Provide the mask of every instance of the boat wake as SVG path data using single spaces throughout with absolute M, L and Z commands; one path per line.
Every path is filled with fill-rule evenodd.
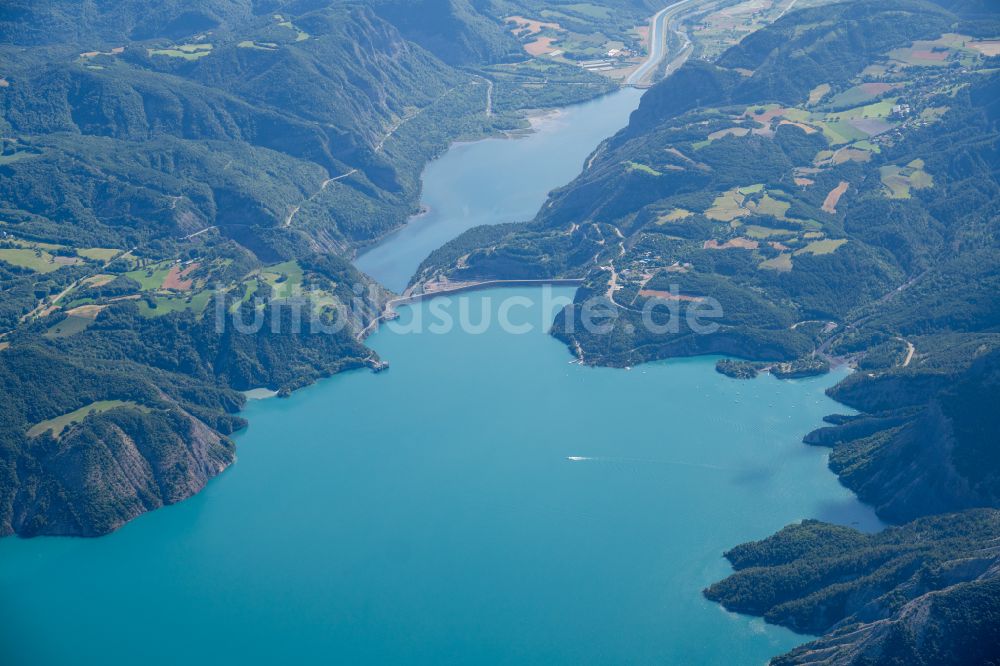
M 622 457 L 613 457 L 567 456 L 566 460 L 572 462 L 590 461 L 612 463 L 637 463 L 657 465 L 663 465 L 680 466 L 707 469 L 717 471 L 733 471 L 731 468 L 703 463 L 654 459 Z

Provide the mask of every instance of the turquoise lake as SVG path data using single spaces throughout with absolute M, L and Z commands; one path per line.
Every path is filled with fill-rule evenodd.
M 804 446 L 800 438 L 840 407 L 823 394 L 844 372 L 805 380 L 734 380 L 715 373 L 713 358 L 674 360 L 626 370 L 581 367 L 546 330 L 560 299 L 572 298 L 569 287 L 479 291 L 402 308 L 402 320 L 385 326 L 367 340 L 392 367 L 382 374 L 360 371 L 339 375 L 280 399 L 251 401 L 245 412 L 250 427 L 236 436 L 239 460 L 196 497 L 136 519 L 114 534 L 97 539 L 0 539 L 0 663 L 40 665 L 274 664 L 760 664 L 807 638 L 722 609 L 702 598 L 701 590 L 730 571 L 722 552 L 743 541 L 764 537 L 792 521 L 814 517 L 874 530 L 879 522 L 826 468 L 826 450 Z M 399 290 L 426 254 L 472 225 L 531 218 L 549 190 L 570 180 L 599 141 L 625 124 L 639 97 L 627 91 L 549 117 L 534 136 L 457 145 L 425 171 L 425 199 L 433 210 L 362 257 L 358 263 L 385 284 Z M 441 312 L 472 324 L 438 334 L 404 332 L 417 316 L 428 325 Z M 520 298 L 509 318 L 533 329 L 523 334 L 508 333 L 497 323 L 504 299 Z
M 878 521 L 826 470 L 826 451 L 802 445 L 801 437 L 839 407 L 822 392 L 842 375 L 794 381 L 729 379 L 713 371 L 713 359 L 677 360 L 625 370 L 582 367 L 542 327 L 541 289 L 509 289 L 471 293 L 443 304 L 458 319 L 463 298 L 472 323 L 513 295 L 535 303 L 512 311 L 513 323 L 534 323 L 533 333 L 504 333 L 495 321 L 482 333 L 404 334 L 383 327 L 369 342 L 393 367 L 386 373 L 355 372 L 331 378 L 284 399 L 254 401 L 245 412 L 251 426 L 237 438 L 239 461 L 194 498 L 139 518 L 116 533 L 99 539 L 4 539 L 0 544 L 0 649 L 11 664 L 344 663 L 565 664 L 593 663 L 758 664 L 805 639 L 782 629 L 724 611 L 701 597 L 701 589 L 728 573 L 722 551 L 747 539 L 761 538 L 792 521 L 812 516 L 873 529 Z M 427 302 L 402 314 L 427 314 Z

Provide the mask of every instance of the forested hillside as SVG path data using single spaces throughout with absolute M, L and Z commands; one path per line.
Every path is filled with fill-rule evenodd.
M 577 180 L 556 192 L 532 223 L 474 230 L 437 252 L 422 266 L 413 290 L 440 279 L 579 277 L 586 281 L 574 304 L 557 319 L 552 331 L 585 363 L 625 366 L 672 356 L 719 353 L 744 359 L 720 361 L 719 371 L 741 378 L 766 370 L 784 378 L 824 372 L 833 363 L 849 363 L 859 369 L 829 393 L 861 414 L 829 417 L 830 425 L 807 436 L 806 443 L 831 447 L 830 468 L 886 521 L 903 522 L 934 514 L 1000 505 L 997 382 L 1000 345 L 1000 242 L 1000 131 L 996 9 L 981 3 L 893 2 L 849 2 L 791 12 L 772 26 L 753 33 L 713 62 L 692 61 L 647 92 L 627 128 L 598 148 Z M 738 575 L 709 593 L 734 609 L 761 614 L 800 630 L 824 632 L 842 623 L 875 622 L 856 635 L 848 628 L 790 660 L 868 664 L 884 648 L 902 663 L 940 663 L 944 643 L 925 643 L 922 632 L 944 632 L 954 643 L 955 664 L 990 642 L 996 611 L 977 602 L 995 582 L 964 586 L 996 563 L 975 570 L 956 567 L 934 585 L 912 588 L 911 574 L 929 566 L 923 558 L 897 562 L 892 584 L 885 583 L 885 550 L 873 544 L 871 557 L 853 558 L 850 571 L 823 584 L 808 580 L 799 592 L 774 578 L 788 562 L 762 559 L 754 576 Z M 711 303 L 720 308 L 714 333 L 665 326 L 671 319 Z M 914 604 L 879 605 L 880 614 L 853 615 L 869 599 L 879 598 L 901 584 Z M 802 547 L 793 557 L 795 572 L 827 570 Z M 956 631 L 955 607 L 994 619 Z M 596 330 L 583 320 L 596 302 L 608 312 Z M 805 531 L 791 528 L 781 541 L 812 543 Z M 979 532 L 961 535 L 972 549 L 989 545 Z M 828 601 L 833 592 L 850 600 L 847 607 Z

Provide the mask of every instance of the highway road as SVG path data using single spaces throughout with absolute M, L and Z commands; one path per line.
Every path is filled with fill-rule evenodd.
M 657 67 L 668 54 L 665 38 L 670 17 L 679 9 L 693 2 L 695 0 L 681 0 L 667 6 L 655 14 L 650 22 L 649 44 L 650 52 L 647 58 L 626 80 L 627 85 L 637 85 L 645 82 L 655 71 Z

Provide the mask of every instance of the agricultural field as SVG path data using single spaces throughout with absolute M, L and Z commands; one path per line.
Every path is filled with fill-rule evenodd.
M 670 212 L 660 216 L 657 220 L 657 224 L 661 225 L 672 222 L 675 222 L 686 219 L 694 215 L 694 212 L 681 208 L 673 208 Z
M 692 146 L 695 150 L 700 150 L 713 142 L 728 136 L 744 137 L 750 133 L 750 129 L 743 127 L 731 127 L 715 131 L 710 133 L 705 140 L 693 143 Z
M 601 4 L 582 2 L 553 6 L 539 2 L 530 15 L 520 14 L 508 16 L 504 19 L 510 31 L 520 42 L 527 55 L 584 68 L 591 72 L 614 78 L 621 77 L 638 63 L 645 48 L 645 37 L 641 28 L 631 28 L 632 16 L 619 15 Z M 644 12 L 632 12 L 637 23 L 645 20 Z
M 781 253 L 776 257 L 762 261 L 757 267 L 763 270 L 772 270 L 780 272 L 787 272 L 793 269 L 792 255 L 788 253 Z
M 759 248 L 759 241 L 741 237 L 737 237 L 728 240 L 722 243 L 715 239 L 711 239 L 703 242 L 702 248 L 715 250 L 738 249 L 742 249 L 755 250 Z
M 788 229 L 778 229 L 756 225 L 747 225 L 740 228 L 745 236 L 751 239 L 755 239 L 762 240 L 777 237 L 786 237 L 795 236 L 795 231 Z
M 813 90 L 810 91 L 807 106 L 814 106 L 820 103 L 831 91 L 831 86 L 827 83 L 817 85 Z
M 699 57 L 708 60 L 715 60 L 726 50 L 739 42 L 749 34 L 774 21 L 789 7 L 791 0 L 745 0 L 721 8 L 706 15 L 693 29 L 692 36 L 699 45 Z
M 49 338 L 64 338 L 86 330 L 95 320 L 101 311 L 108 306 L 100 305 L 81 305 L 66 311 L 66 318 L 50 327 L 43 335 Z
M 27 146 L 14 139 L 6 139 L 0 139 L 0 166 L 13 163 L 23 159 L 34 157 L 42 155 L 45 151 L 34 146 Z
M 850 108 L 869 103 L 887 93 L 902 86 L 902 83 L 875 82 L 865 82 L 857 85 L 837 94 L 824 105 L 835 109 L 842 108 Z
M 299 28 L 290 21 L 279 15 L 274 16 L 278 26 L 292 31 L 294 34 L 294 41 L 299 42 L 307 40 L 311 37 L 309 34 Z
M 654 176 L 661 176 L 662 172 L 658 171 L 647 165 L 631 161 L 626 163 L 626 167 L 628 171 L 637 171 Z
M 967 47 L 972 49 L 987 57 L 992 57 L 1000 55 L 1000 39 L 994 39 L 992 40 L 978 40 L 966 43 Z
M 812 221 L 787 217 L 787 213 L 791 206 L 790 202 L 784 200 L 785 194 L 776 192 L 772 193 L 767 191 L 764 185 L 759 183 L 730 190 L 718 196 L 713 202 L 711 207 L 704 212 L 705 216 L 710 219 L 723 222 L 729 222 L 734 226 L 738 226 L 737 219 L 751 215 L 760 215 L 773 217 L 779 220 L 795 222 L 805 225 Z
M 274 51 L 278 49 L 279 45 L 273 42 L 258 42 L 250 40 L 246 40 L 238 43 L 236 47 L 266 51 Z
M 849 193 L 868 191 L 865 183 L 852 182 L 857 167 L 842 170 L 842 177 L 832 178 L 828 172 L 844 165 L 878 162 L 906 128 L 936 121 L 948 111 L 939 96 L 953 87 L 957 68 L 908 69 L 884 54 L 859 76 L 814 86 L 797 105 L 763 103 L 754 106 L 709 108 L 686 130 L 702 127 L 704 131 L 662 146 L 662 156 L 620 162 L 626 170 L 669 179 L 674 169 L 711 173 L 721 159 L 718 146 L 708 149 L 715 142 L 747 143 L 748 152 L 793 125 L 808 139 L 798 139 L 816 151 L 813 158 L 798 156 L 791 172 L 770 182 L 734 187 L 728 181 L 708 198 L 685 196 L 666 201 L 653 211 L 652 224 L 662 228 L 656 235 L 656 249 L 617 263 L 620 284 L 642 285 L 628 275 L 648 275 L 651 267 L 665 270 L 680 257 L 678 251 L 751 253 L 759 271 L 789 272 L 798 264 L 840 252 L 848 241 L 830 216 L 842 213 Z M 933 186 L 933 179 L 918 159 L 903 166 L 882 166 L 881 177 L 888 197 L 906 198 L 912 190 Z M 982 58 L 975 49 L 967 48 L 960 36 L 945 36 L 931 44 L 918 42 L 908 47 L 911 56 L 928 49 L 951 58 Z M 741 7 L 761 7 L 762 3 L 747 2 Z M 854 261 L 849 247 L 845 261 Z M 821 192 L 807 189 L 823 186 Z M 830 236 L 824 226 L 831 223 Z
M 196 263 L 192 263 L 182 268 L 181 264 L 175 264 L 171 267 L 162 284 L 163 289 L 178 291 L 186 291 L 191 289 L 193 285 L 191 274 L 199 268 L 200 264 Z
M 705 216 L 712 220 L 723 222 L 732 222 L 740 217 L 744 217 L 750 214 L 749 210 L 743 205 L 747 197 L 737 187 L 718 196 L 713 202 L 711 207 L 704 212 Z
M 828 193 L 822 205 L 822 210 L 831 214 L 836 214 L 838 205 L 842 197 L 847 191 L 849 187 L 849 183 L 846 181 L 840 181 L 840 183 Z
M 0 260 L 41 273 L 51 272 L 63 266 L 83 264 L 85 261 L 106 263 L 119 254 L 119 250 L 111 248 L 74 248 L 64 245 L 18 239 L 8 237 L 0 241 Z
M 906 199 L 911 198 L 911 190 L 929 188 L 934 186 L 933 176 L 925 171 L 923 160 L 916 159 L 912 161 L 905 166 L 891 165 L 880 167 L 880 178 L 890 199 Z
M 242 297 L 231 305 L 229 309 L 230 312 L 235 312 L 244 304 L 251 301 L 257 293 L 260 284 L 257 278 L 252 278 L 243 283 L 244 289 Z
M 718 231 L 721 235 L 703 242 L 700 247 L 707 250 L 758 250 L 764 241 L 774 250 L 778 250 L 780 254 L 760 261 L 758 269 L 785 272 L 794 270 L 793 256 L 805 254 L 816 255 L 830 254 L 843 245 L 844 241 L 827 239 L 820 222 L 789 216 L 792 205 L 789 193 L 758 183 L 729 190 L 717 196 L 703 215 L 710 220 L 729 223 L 726 228 Z M 843 181 L 828 197 L 833 207 L 850 185 Z M 761 224 L 758 220 L 763 216 L 770 217 L 781 223 L 777 228 Z M 752 223 L 746 224 L 741 218 L 752 217 Z M 668 221 L 661 217 L 657 223 L 665 225 Z
M 73 248 L 63 245 L 23 240 L 8 237 L 0 241 L 0 261 L 39 273 L 50 273 L 66 266 L 82 265 L 87 262 L 107 263 L 121 252 L 111 248 Z
M 578 3 L 574 4 L 561 5 L 559 9 L 572 12 L 596 19 L 605 19 L 610 16 L 611 10 L 607 7 L 586 3 Z
M 43 421 L 31 427 L 27 433 L 29 437 L 38 437 L 47 431 L 51 430 L 54 437 L 58 439 L 68 427 L 83 420 L 88 415 L 92 413 L 102 413 L 117 408 L 125 407 L 149 412 L 149 408 L 132 401 L 112 400 L 102 400 L 93 402 L 81 408 L 54 418 Z
M 148 49 L 149 56 L 163 56 L 179 58 L 193 61 L 206 56 L 210 54 L 214 46 L 209 43 L 188 43 L 161 49 Z
M 790 207 L 790 203 L 773 198 L 769 194 L 765 194 L 758 202 L 748 202 L 748 206 L 752 212 L 762 215 L 767 215 L 782 220 L 787 220 L 786 214 Z
M 292 260 L 263 268 L 261 278 L 272 287 L 273 293 L 273 298 L 280 299 L 289 298 L 300 293 L 303 279 L 303 270 L 296 261 Z
M 0 253 L 0 261 L 15 266 L 39 273 L 50 273 L 63 267 L 84 263 L 78 258 L 53 255 L 43 249 L 17 248 L 1 248 Z
M 84 280 L 81 284 L 88 287 L 100 287 L 108 284 L 114 280 L 116 276 L 109 274 L 97 274 Z
M 814 160 L 814 166 L 819 167 L 837 166 L 851 161 L 862 163 L 868 162 L 872 159 L 872 155 L 881 151 L 878 147 L 865 140 L 855 142 L 849 145 L 843 146 L 835 150 L 828 150 L 820 151 Z
M 190 310 L 197 314 L 201 314 L 205 309 L 212 295 L 211 290 L 205 290 L 189 295 L 157 295 L 144 298 L 138 302 L 139 314 L 144 317 L 152 318 L 175 312 Z
M 969 64 L 967 58 L 985 55 L 981 50 L 975 48 L 976 41 L 972 37 L 953 33 L 948 33 L 936 40 L 922 41 L 916 41 L 911 46 L 890 51 L 888 55 L 895 66 L 900 68 L 915 67 L 944 67 L 957 60 Z
M 747 108 L 743 115 L 760 126 L 752 131 L 755 135 L 772 136 L 779 125 L 792 125 L 798 127 L 809 135 L 821 131 L 831 147 L 867 140 L 898 126 L 889 120 L 896 98 L 891 98 L 874 103 L 861 105 L 837 111 L 810 110 L 792 107 L 784 107 L 774 104 Z M 694 144 L 694 148 L 700 148 L 726 135 L 746 136 L 746 128 L 735 127 L 714 131 L 705 141 Z
M 824 239 L 822 240 L 816 240 L 809 243 L 805 246 L 795 251 L 796 255 L 804 254 L 823 255 L 830 254 L 834 252 L 839 248 L 848 242 L 847 239 Z
M 108 262 L 120 253 L 120 250 L 109 248 L 80 248 L 76 250 L 76 254 L 87 259 L 103 263 Z
M 126 276 L 138 282 L 142 291 L 154 291 L 162 288 L 164 282 L 174 266 L 174 262 L 170 261 L 166 261 L 154 264 L 125 273 Z

